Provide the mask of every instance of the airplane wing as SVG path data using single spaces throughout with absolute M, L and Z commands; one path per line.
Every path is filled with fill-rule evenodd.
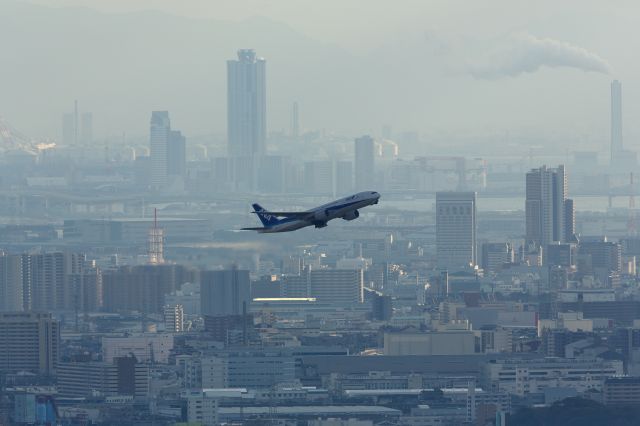
M 265 230 L 269 228 L 263 227 L 248 227 L 246 228 L 242 228 L 239 230 L 243 230 L 256 231 Z
M 264 215 L 269 215 L 279 217 L 287 217 L 299 219 L 304 219 L 312 215 L 314 213 L 308 211 L 304 212 L 296 211 L 298 212 L 279 212 L 263 211 L 257 212 L 259 211 L 255 211 L 251 212 L 254 213 Z

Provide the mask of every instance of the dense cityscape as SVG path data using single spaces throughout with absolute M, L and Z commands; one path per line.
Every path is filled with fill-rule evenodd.
M 306 127 L 303 99 L 290 99 L 288 129 L 269 130 L 270 58 L 250 46 L 237 46 L 219 64 L 226 69 L 226 117 L 225 136 L 194 135 L 172 122 L 171 110 L 148 111 L 144 137 L 100 135 L 93 128 L 102 119 L 72 95 L 59 115 L 59 132 L 43 139 L 10 125 L 11 110 L 0 116 L 0 425 L 180 425 L 381 426 L 635 424 L 640 413 L 640 220 L 634 197 L 640 194 L 637 154 L 623 137 L 623 82 L 607 76 L 610 139 L 599 148 L 546 152 L 531 144 L 525 155 L 490 150 L 483 156 L 430 148 L 429 139 L 416 130 L 396 130 L 392 124 L 370 124 L 380 130 L 357 134 Z M 366 191 L 377 196 L 373 204 L 332 220 L 318 213 L 304 230 L 266 235 L 241 228 L 260 229 L 261 212 L 301 212 Z

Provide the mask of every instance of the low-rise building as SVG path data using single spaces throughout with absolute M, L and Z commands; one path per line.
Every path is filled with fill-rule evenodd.
M 412 332 L 384 333 L 384 355 L 466 355 L 475 353 L 475 336 L 473 331 L 445 331 L 441 332 L 416 333 Z
M 612 377 L 605 380 L 603 391 L 603 402 L 607 405 L 626 405 L 628 406 L 640 404 L 640 377 Z
M 594 359 L 543 358 L 530 360 L 514 359 L 502 359 L 489 362 L 483 367 L 482 380 L 483 388 L 494 391 L 504 391 L 522 396 L 532 393 L 538 393 L 547 388 L 568 387 L 574 388 L 579 392 L 585 392 L 591 390 L 602 390 L 606 379 L 623 374 L 623 363 L 617 360 L 609 361 Z
M 135 357 L 121 357 L 114 359 L 112 363 L 106 362 L 70 362 L 60 363 L 57 373 L 58 392 L 64 397 L 78 397 L 101 396 L 107 397 L 120 396 L 130 396 L 134 398 L 145 398 L 149 392 L 149 369 L 147 365 L 138 363 Z

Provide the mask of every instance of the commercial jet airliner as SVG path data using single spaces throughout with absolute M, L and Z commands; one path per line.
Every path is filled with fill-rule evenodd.
M 252 230 L 263 233 L 290 232 L 305 227 L 313 225 L 317 228 L 326 227 L 329 221 L 337 218 L 341 218 L 348 221 L 353 220 L 359 217 L 359 213 L 358 209 L 378 203 L 380 196 L 379 192 L 367 191 L 355 194 L 332 202 L 307 211 L 297 212 L 267 211 L 258 204 L 252 204 L 255 213 L 259 218 L 264 226 L 253 228 L 242 228 L 242 230 Z

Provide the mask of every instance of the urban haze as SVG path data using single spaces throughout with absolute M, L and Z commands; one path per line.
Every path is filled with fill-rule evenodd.
M 4 0 L 0 1 L 0 375 L 0 425 L 399 426 L 640 425 L 640 236 L 638 139 L 640 135 L 639 37 L 640 7 L 635 1 L 415 0 L 246 0 Z

